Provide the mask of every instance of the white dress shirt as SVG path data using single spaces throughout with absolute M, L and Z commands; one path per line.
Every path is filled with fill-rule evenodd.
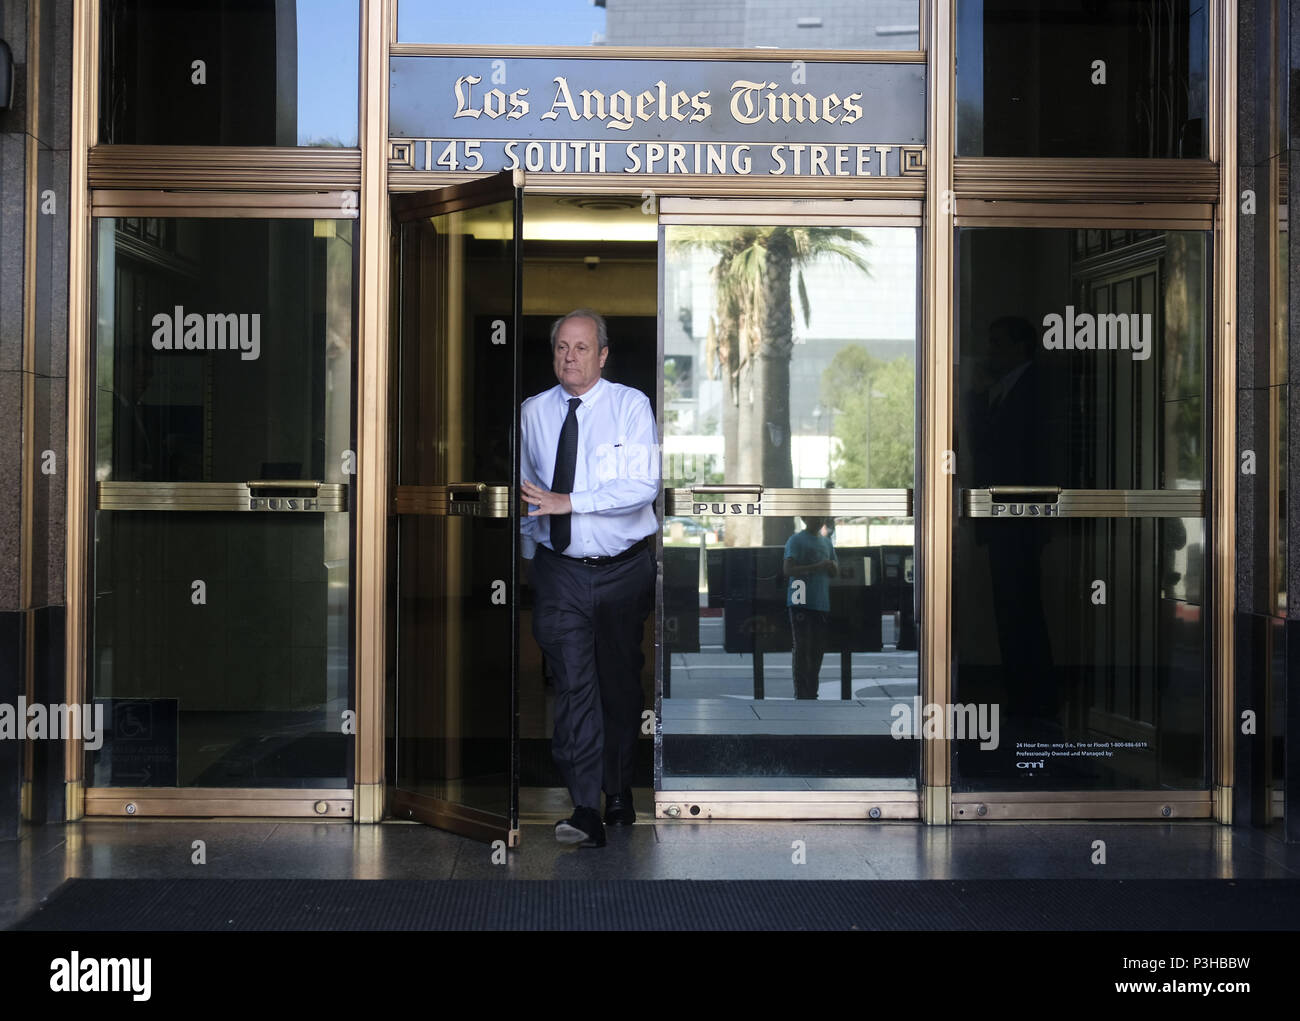
M 637 541 L 659 530 L 654 505 L 660 486 L 660 452 L 657 429 L 648 398 L 641 391 L 600 378 L 582 397 L 577 412 L 578 446 L 572 494 L 571 541 L 563 555 L 577 557 L 617 555 Z M 560 385 L 526 400 L 521 407 L 521 477 L 547 490 L 552 486 L 559 437 L 572 395 Z M 521 524 L 523 556 L 531 560 L 539 541 L 550 547 L 550 516 L 525 517 Z

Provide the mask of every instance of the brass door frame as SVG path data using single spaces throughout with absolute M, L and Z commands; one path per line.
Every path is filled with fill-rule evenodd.
M 93 440 L 75 431 L 77 418 L 72 399 L 74 388 L 86 388 L 80 429 L 92 429 L 93 341 L 88 299 L 82 336 L 70 321 L 68 557 L 68 698 L 83 704 L 89 681 L 87 637 L 93 614 L 91 537 L 94 511 L 265 513 L 346 513 L 349 486 L 312 480 L 258 480 L 222 483 L 93 482 Z M 353 818 L 354 788 L 303 788 L 89 787 L 84 777 L 84 739 L 72 735 L 65 743 L 65 768 L 68 776 L 65 808 L 69 821 L 83 817 L 278 817 Z M 357 219 L 358 210 L 345 193 L 278 195 L 106 190 L 89 190 L 86 204 L 85 284 L 87 297 L 93 281 L 89 262 L 94 219 L 145 216 L 162 218 Z M 254 505 L 254 500 L 295 499 L 306 489 L 317 492 L 313 507 Z M 296 494 L 290 498 L 275 497 L 277 489 Z M 351 537 L 357 544 L 357 523 L 353 519 Z M 74 361 L 74 344 L 85 352 Z M 74 584 L 81 592 L 74 605 Z M 71 658 L 74 644 L 79 658 Z

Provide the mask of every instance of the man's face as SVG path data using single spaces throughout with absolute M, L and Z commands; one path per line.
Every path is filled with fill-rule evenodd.
M 584 317 L 576 317 L 565 321 L 557 332 L 554 348 L 554 369 L 558 381 L 572 396 L 580 396 L 592 388 L 599 379 L 608 355 L 608 348 L 600 349 L 595 322 Z

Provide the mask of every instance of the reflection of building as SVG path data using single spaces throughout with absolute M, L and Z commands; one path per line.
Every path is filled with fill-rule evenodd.
M 227 121 L 226 143 L 234 145 L 308 145 L 320 142 L 299 132 L 298 18 L 294 4 L 263 3 L 247 5 L 240 15 L 214 21 L 190 18 L 183 8 L 104 2 L 103 44 L 115 57 L 111 78 L 105 82 L 114 98 L 101 123 L 102 142 L 109 143 L 165 132 L 182 141 L 207 142 L 205 126 L 215 120 Z M 184 71 L 149 58 L 160 51 L 194 54 Z M 138 95 L 153 95 L 157 102 L 147 105 L 132 101 Z M 242 117 L 228 118 L 226 110 L 241 110 Z
M 916 251 L 910 237 L 893 232 L 864 230 L 862 254 L 870 266 L 870 275 L 828 256 L 801 271 L 810 314 L 806 323 L 796 285 L 790 299 L 796 309 L 794 354 L 791 360 L 790 409 L 795 479 L 807 480 L 800 484 L 820 486 L 828 474 L 828 459 L 835 456 L 830 438 L 837 430 L 830 409 L 821 417 L 822 408 L 829 408 L 823 378 L 837 352 L 846 345 L 859 345 L 880 362 L 913 358 L 916 332 L 915 303 L 897 298 L 914 288 Z M 717 256 L 702 250 L 694 252 L 684 267 L 679 261 L 665 281 L 665 304 L 678 314 L 665 316 L 664 341 L 666 355 L 693 358 L 692 364 L 705 365 L 710 319 L 715 316 L 715 290 L 709 279 Z M 673 401 L 668 407 L 696 423 L 697 436 L 676 433 L 664 456 L 707 449 L 718 461 L 714 470 L 722 470 L 722 451 L 715 427 L 722 414 L 723 379 L 698 378 L 696 399 Z
M 713 46 L 745 48 L 764 47 L 858 50 L 908 50 L 918 45 L 917 5 L 906 0 L 877 0 L 861 3 L 845 3 L 834 0 L 715 0 L 704 5 L 686 0 L 597 0 L 608 11 L 604 44 L 624 46 L 692 46 L 707 38 Z
M 889 779 L 888 814 L 947 825 L 977 804 L 1008 818 L 1151 817 L 1183 816 L 1300 829 L 1297 792 L 1282 785 L 1284 752 L 1298 748 L 1285 651 L 1290 564 L 1300 553 L 1300 514 L 1290 512 L 1289 330 L 1288 143 L 1276 98 L 1294 71 L 1273 45 L 1290 34 L 1271 9 L 1241 3 L 1122 5 L 1162 20 L 1110 16 L 1111 4 L 961 3 L 606 2 L 603 47 L 569 37 L 530 48 L 485 5 L 458 9 L 455 51 L 434 16 L 391 32 L 389 5 L 334 1 L 330 17 L 304 17 L 294 3 L 165 5 L 107 0 L 99 4 L 5 4 L 6 25 L 39 10 L 41 31 L 17 63 L 27 109 L 0 113 L 11 159 L 0 182 L 7 261 L 0 268 L 0 408 L 8 413 L 0 452 L 22 482 L 2 493 L 0 585 L 0 702 L 88 700 L 127 660 L 114 646 L 128 624 L 183 635 L 196 602 L 167 586 L 203 580 L 167 559 L 209 548 L 174 538 L 205 515 L 249 514 L 333 491 L 336 503 L 309 543 L 226 543 L 232 592 L 276 592 L 269 623 L 254 597 L 227 603 L 225 623 L 247 639 L 244 669 L 209 673 L 213 703 L 277 715 L 281 745 L 250 731 L 226 746 L 201 726 L 185 740 L 246 770 L 222 797 L 196 783 L 168 795 L 96 780 L 73 749 L 0 744 L 0 820 L 12 835 L 22 803 L 33 820 L 122 813 L 293 814 L 380 821 L 400 766 L 475 762 L 474 739 L 443 734 L 400 761 L 385 728 L 403 635 L 437 607 L 456 641 L 404 649 L 415 669 L 442 669 L 486 627 L 472 568 L 490 537 L 446 554 L 443 535 L 507 518 L 512 480 L 471 470 L 509 457 L 507 373 L 492 358 L 513 356 L 512 209 L 420 212 L 418 197 L 506 169 L 507 150 L 533 163 L 523 215 L 523 378 L 547 382 L 546 322 L 575 304 L 599 303 L 617 322 L 614 365 L 657 398 L 674 480 L 822 492 L 853 441 L 873 436 L 891 391 L 866 384 L 852 437 L 825 393 L 826 371 L 844 348 L 915 366 L 914 476 L 884 488 L 911 493 L 910 514 L 859 509 L 856 520 L 910 519 L 917 534 L 843 530 L 838 541 L 861 565 L 912 560 L 921 664 L 909 681 L 928 702 L 960 701 L 969 679 L 1015 702 L 997 609 L 1047 607 L 1052 697 L 1033 707 L 1046 727 L 1160 746 L 1147 757 L 1051 777 L 1040 798 L 1004 760 L 972 774 L 955 752 L 923 757 L 855 735 L 888 765 L 848 780 Z M 796 284 L 787 289 L 793 339 L 781 406 L 749 436 L 776 435 L 790 456 L 787 484 L 728 475 L 724 379 L 708 364 L 714 259 L 703 251 L 668 265 L 671 231 L 690 225 L 802 226 L 851 220 L 872 242 L 869 278 L 832 260 L 806 266 L 807 324 Z M 161 378 L 136 377 L 152 316 L 184 302 L 153 297 L 147 285 L 181 266 L 189 284 L 243 297 L 296 282 L 322 299 L 286 301 L 297 348 L 280 343 L 289 320 L 267 321 L 263 356 L 284 388 L 242 386 L 239 363 L 197 351 L 175 371 L 170 447 L 158 447 Z M 1023 319 L 1032 330 L 1067 308 L 1089 315 L 1153 315 L 1158 346 L 1148 361 L 1034 347 L 1034 375 L 995 350 L 998 319 Z M 706 556 L 763 514 L 727 511 L 705 526 L 694 513 L 671 513 L 670 544 L 705 554 L 681 567 L 686 644 L 724 646 L 728 595 Z M 682 92 L 770 69 L 790 112 L 730 125 L 725 102 L 694 125 L 644 78 L 670 59 L 682 65 Z M 95 546 L 117 513 L 135 514 L 148 583 L 97 604 Z M 112 507 L 98 482 L 230 485 L 221 509 Z M 778 641 L 754 592 L 785 590 L 777 541 L 750 524 L 745 642 Z M 542 121 L 558 60 L 588 62 L 573 109 L 619 101 L 635 132 L 592 117 Z M 1103 106 L 1076 100 L 1094 85 L 1060 79 L 1080 41 L 1114 43 Z M 1043 523 L 1004 603 L 994 603 L 996 553 L 1026 522 L 994 521 L 995 511 Z M 132 693 L 177 701 L 176 665 L 147 652 L 133 661 Z M 855 82 L 880 74 L 904 85 L 866 99 L 857 129 L 830 118 Z M 408 572 L 428 590 L 401 589 L 396 519 L 431 553 Z M 748 706 L 756 677 L 774 703 L 779 661 L 736 661 Z M 852 817 L 882 791 L 846 783 L 833 811 Z M 979 478 L 973 409 L 1003 457 Z M 1230 724 L 1245 708 L 1260 713 L 1263 750 L 1246 746 Z M 201 222 L 211 242 L 201 274 L 179 259 Z M 543 775 L 546 737 L 538 723 L 518 761 Z M 478 116 L 455 117 L 455 82 L 473 76 Z M 95 472 L 113 458 L 150 465 L 140 480 Z M 507 115 L 522 81 L 544 98 L 529 115 Z M 589 174 L 552 173 L 547 160 L 581 151 Z M 1009 453 L 1038 449 L 1039 476 L 1015 475 Z M 803 169 L 777 169 L 772 152 L 805 145 Z M 403 107 L 405 73 L 440 82 Z M 194 49 L 206 63 L 182 75 L 164 58 Z M 703 788 L 719 817 L 751 803 Z M 827 766 L 801 746 L 784 775 Z M 344 743 L 331 714 L 362 709 Z M 1108 601 L 1079 603 L 1094 580 L 1108 581 Z M 465 704 L 449 696 L 435 722 L 458 721 Z M 147 515 L 171 516 L 173 539 L 157 538 Z M 413 226 L 396 258 L 389 239 L 397 221 Z M 545 720 L 545 693 L 535 689 L 526 719 Z M 641 169 L 609 169 L 635 143 Z M 1041 406 L 1015 419 L 1030 382 Z M 864 685 L 849 651 L 849 702 Z M 950 107 L 933 83 L 957 78 Z M 112 274 L 111 244 L 133 268 Z M 647 670 L 648 694 L 673 678 Z M 246 309 L 193 305 L 207 317 Z M 872 136 L 879 123 L 916 137 Z M 727 504 L 762 506 L 754 490 Z

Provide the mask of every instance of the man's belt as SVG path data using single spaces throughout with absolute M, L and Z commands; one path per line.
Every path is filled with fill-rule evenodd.
M 539 544 L 538 548 L 549 554 L 563 557 L 574 562 L 592 566 L 602 566 L 614 564 L 632 559 L 648 547 L 649 536 L 639 540 L 618 554 L 610 556 L 582 557 L 571 557 L 564 554 L 559 554 L 547 546 Z

